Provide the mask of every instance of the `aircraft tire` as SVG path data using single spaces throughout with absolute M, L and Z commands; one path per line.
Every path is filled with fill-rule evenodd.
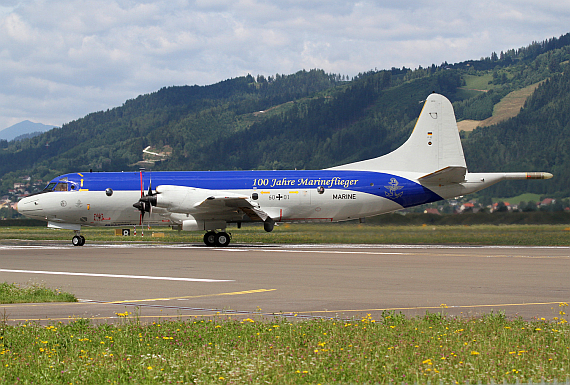
M 82 240 L 82 237 L 77 235 L 72 238 L 72 242 L 73 246 L 83 246 L 85 242 L 84 237 Z
M 229 245 L 230 243 L 230 237 L 228 233 L 224 232 L 220 232 L 215 234 L 215 240 L 216 246 L 221 247 L 225 247 Z
M 85 237 L 84 236 L 80 236 L 81 240 L 81 245 L 82 247 L 85 243 Z
M 216 233 L 212 231 L 208 231 L 204 236 L 203 240 L 207 247 L 212 247 L 216 245 Z

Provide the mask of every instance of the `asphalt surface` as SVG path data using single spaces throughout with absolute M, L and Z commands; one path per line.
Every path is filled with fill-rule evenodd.
M 501 311 L 510 317 L 521 316 L 526 319 L 541 317 L 551 319 L 558 315 L 560 302 L 570 302 L 570 247 L 483 247 L 360 245 L 301 245 L 267 246 L 235 244 L 223 249 L 209 248 L 202 245 L 108 245 L 87 243 L 83 248 L 60 242 L 15 242 L 11 244 L 0 244 L 0 282 L 39 283 L 73 293 L 80 299 L 79 303 L 21 304 L 0 304 L 0 314 L 9 323 L 36 321 L 48 323 L 89 317 L 94 322 L 118 322 L 126 312 L 144 322 L 194 317 L 226 316 L 240 318 L 277 315 L 298 319 L 320 317 L 358 318 L 370 314 L 377 318 L 384 310 L 393 310 L 410 316 L 443 311 L 452 315 L 476 316 Z

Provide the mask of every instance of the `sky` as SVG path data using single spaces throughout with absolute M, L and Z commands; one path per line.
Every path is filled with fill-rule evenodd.
M 570 0 L 503 0 L 499 1 L 425 0 L 371 1 L 309 0 L 166 0 L 162 1 L 100 0 L 0 0 L 0 130 L 24 120 L 59 126 L 94 112 L 122 105 L 127 100 L 172 85 L 206 85 L 247 74 L 268 76 L 318 68 L 330 73 L 352 76 L 371 70 L 405 66 L 411 68 L 446 62 L 453 63 L 484 57 L 570 32 Z

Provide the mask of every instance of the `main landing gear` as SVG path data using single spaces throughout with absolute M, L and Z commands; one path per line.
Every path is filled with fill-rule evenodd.
M 212 247 L 216 246 L 219 247 L 225 247 L 229 245 L 231 238 L 229 234 L 224 231 L 220 232 L 208 231 L 204 236 L 203 240 L 207 247 Z
M 72 242 L 73 246 L 83 246 L 85 243 L 85 238 L 81 235 L 79 231 L 76 231 L 76 235 L 72 238 Z

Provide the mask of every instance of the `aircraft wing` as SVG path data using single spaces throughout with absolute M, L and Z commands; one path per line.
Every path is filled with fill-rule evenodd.
M 211 196 L 195 204 L 193 207 L 208 211 L 218 211 L 226 209 L 238 209 L 245 213 L 252 221 L 264 221 L 270 216 L 262 210 L 251 203 L 249 198 L 241 196 Z
M 465 181 L 465 176 L 468 168 L 461 166 L 448 166 L 441 169 L 431 173 L 423 176 L 418 179 L 421 184 L 431 185 L 435 185 L 444 186 L 444 185 L 461 183 Z
M 252 221 L 264 221 L 270 216 L 247 196 L 234 194 L 230 192 L 171 185 L 157 186 L 154 206 L 163 208 L 172 213 L 181 213 L 190 214 L 197 218 L 206 217 L 214 215 L 220 219 L 233 217 L 237 213 L 242 212 L 248 216 Z

